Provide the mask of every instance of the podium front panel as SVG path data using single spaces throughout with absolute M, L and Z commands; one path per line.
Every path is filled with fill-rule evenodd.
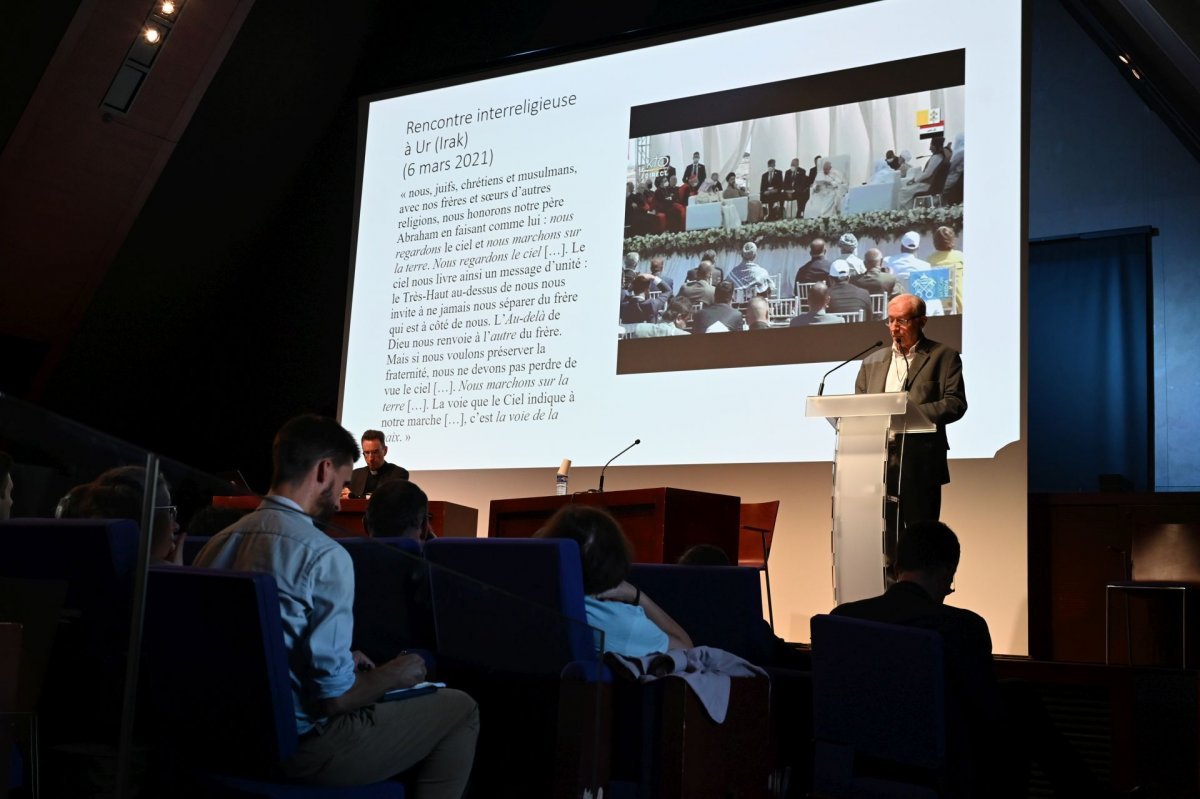
M 838 420 L 838 432 L 833 475 L 832 536 L 834 594 L 836 604 L 880 595 L 885 587 L 884 577 L 885 565 L 883 550 L 886 461 L 886 438 L 890 415 L 844 416 Z

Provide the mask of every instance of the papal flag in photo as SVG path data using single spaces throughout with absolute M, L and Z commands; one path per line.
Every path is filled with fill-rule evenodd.
M 916 115 L 916 124 L 919 131 L 919 138 L 923 140 L 933 138 L 937 136 L 944 136 L 945 127 L 940 108 L 931 108 L 918 111 Z

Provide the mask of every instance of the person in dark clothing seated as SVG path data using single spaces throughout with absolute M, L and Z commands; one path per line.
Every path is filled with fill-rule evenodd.
M 658 317 L 666 306 L 667 296 L 662 295 L 651 297 L 650 293 L 652 289 L 653 281 L 651 275 L 643 273 L 638 275 L 634 278 L 630 291 L 630 295 L 622 299 L 620 310 L 620 323 L 625 324 L 633 324 L 658 321 Z
M 945 523 L 926 521 L 909 524 L 899 537 L 894 562 L 896 582 L 880 596 L 843 604 L 830 612 L 834 615 L 930 630 L 941 633 L 947 678 L 946 705 L 964 724 L 978 795 L 1002 797 L 1026 796 L 1030 761 L 1036 761 L 1053 785 L 1058 797 L 1092 797 L 1105 795 L 1083 761 L 1053 725 L 1042 705 L 1025 684 L 1013 681 L 997 682 L 992 667 L 992 645 L 987 622 L 975 612 L 943 604 L 953 590 L 961 549 L 956 535 Z
M 714 304 L 705 307 L 694 315 L 692 330 L 693 334 L 698 334 L 722 332 L 739 332 L 743 330 L 743 318 L 740 312 L 732 307 L 732 300 L 735 290 L 732 281 L 721 281 L 714 289 Z

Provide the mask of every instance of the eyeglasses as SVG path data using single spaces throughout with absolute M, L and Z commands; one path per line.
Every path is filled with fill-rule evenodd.
M 916 320 L 923 317 L 916 317 L 894 318 L 889 317 L 885 322 L 886 325 L 890 327 L 895 326 L 895 327 L 906 328 L 910 327 Z
M 168 514 L 173 521 L 178 518 L 178 507 L 174 505 L 167 505 L 165 506 L 155 506 L 154 510 L 158 511 L 163 510 L 167 511 Z

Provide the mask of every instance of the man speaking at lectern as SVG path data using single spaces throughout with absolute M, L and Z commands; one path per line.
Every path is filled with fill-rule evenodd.
M 910 404 L 915 404 L 938 428 L 933 432 L 898 434 L 889 458 L 888 495 L 896 495 L 896 468 L 899 467 L 899 514 L 888 508 L 888 553 L 894 550 L 896 531 L 918 521 L 939 521 L 942 485 L 949 482 L 946 425 L 961 419 L 967 408 L 960 354 L 950 347 L 925 337 L 922 331 L 927 320 L 924 300 L 911 294 L 903 294 L 889 301 L 887 323 L 892 342 L 891 348 L 873 353 L 863 360 L 856 380 L 855 393 L 873 393 L 907 391 Z

